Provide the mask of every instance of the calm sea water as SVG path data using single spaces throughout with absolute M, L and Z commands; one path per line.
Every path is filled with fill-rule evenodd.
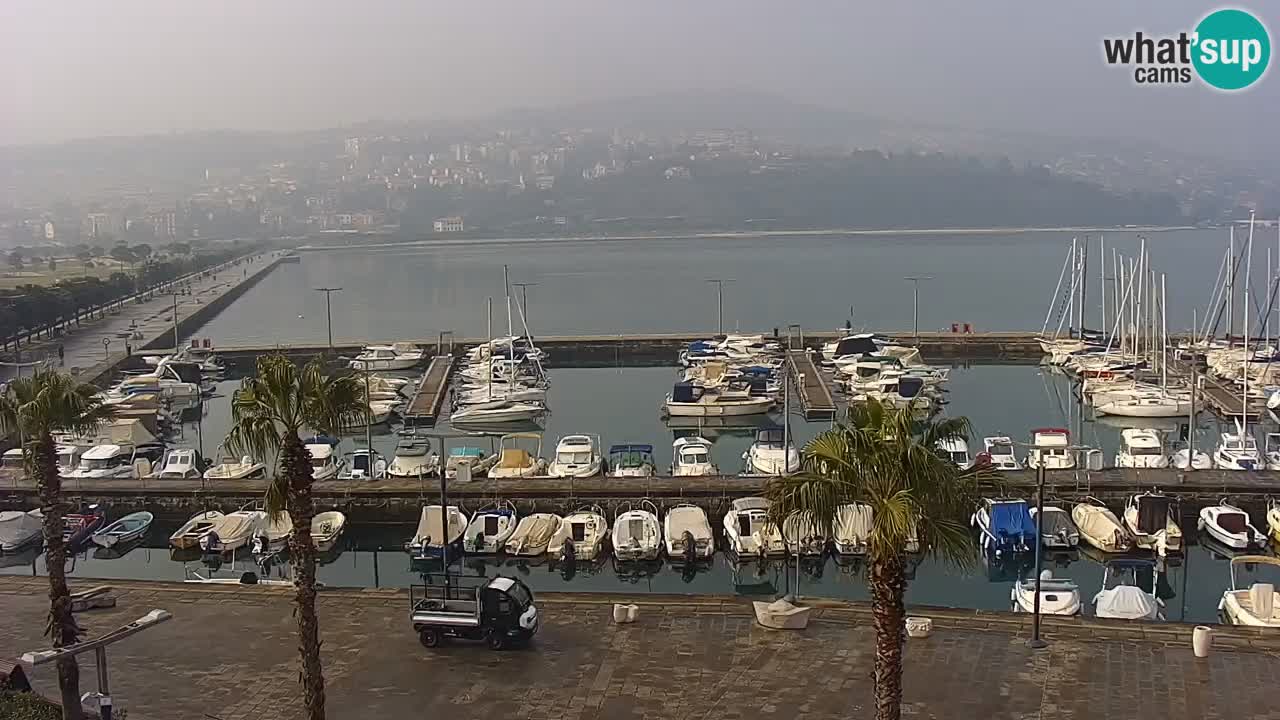
M 842 325 L 853 305 L 855 324 L 878 330 L 907 330 L 912 324 L 912 293 L 905 276 L 932 276 L 920 284 L 920 327 L 928 331 L 964 321 L 988 330 L 1040 330 L 1073 233 L 1044 232 L 989 235 L 818 236 L 608 241 L 494 242 L 304 253 L 300 263 L 281 266 L 199 332 L 223 344 L 267 344 L 326 340 L 325 296 L 313 289 L 324 286 L 344 288 L 332 296 L 333 331 L 336 339 L 432 338 L 447 329 L 461 336 L 482 337 L 486 330 L 486 298 L 493 296 L 495 332 L 505 329 L 503 265 L 509 266 L 511 282 L 528 283 L 529 324 L 535 334 L 583 334 L 709 330 L 716 326 L 716 290 L 708 279 L 724 280 L 724 327 L 760 330 L 797 323 L 824 331 Z M 1167 273 L 1170 330 L 1190 327 L 1193 308 L 1205 309 L 1227 241 L 1227 230 L 1187 230 L 1148 234 L 1154 269 Z M 1089 324 L 1099 325 L 1101 254 L 1095 233 L 1089 273 Z M 1112 248 L 1135 256 L 1139 241 L 1137 232 L 1105 232 L 1109 276 Z M 1266 247 L 1276 248 L 1275 230 L 1256 235 L 1254 271 L 1258 288 L 1264 283 Z

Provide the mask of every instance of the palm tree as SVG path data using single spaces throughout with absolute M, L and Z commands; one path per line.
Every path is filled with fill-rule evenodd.
M 22 442 L 27 472 L 37 480 L 43 516 L 43 536 L 50 587 L 50 612 L 46 632 L 55 648 L 68 646 L 77 642 L 82 632 L 72 615 L 72 604 L 65 574 L 64 511 L 61 502 L 61 486 L 53 434 L 63 432 L 79 435 L 92 434 L 103 422 L 114 416 L 114 407 L 103 405 L 97 396 L 98 388 L 77 381 L 69 375 L 51 370 L 39 370 L 33 376 L 13 379 L 0 397 L 0 435 L 18 435 Z M 79 720 L 83 715 L 80 703 L 79 668 L 74 655 L 58 660 L 57 667 L 64 717 Z
M 294 525 L 288 545 L 293 563 L 305 707 L 310 720 L 325 719 L 325 690 L 320 658 L 320 640 L 316 609 L 315 548 L 310 532 L 314 509 L 312 494 L 312 459 L 299 434 L 306 430 L 338 435 L 361 420 L 368 411 L 362 385 L 350 376 L 327 376 L 318 358 L 300 369 L 281 354 L 259 357 L 256 376 L 244 379 L 232 400 L 233 427 L 226 440 L 227 449 L 259 458 L 277 455 L 280 468 L 266 489 L 266 511 L 274 518 L 287 511 Z
M 962 566 L 973 563 L 976 545 L 968 524 L 978 502 L 977 484 L 994 475 L 985 468 L 963 471 L 934 450 L 940 440 L 968 437 L 969 421 L 962 417 L 920 423 L 912 420 L 912 409 L 896 410 L 871 399 L 866 405 L 850 407 L 846 420 L 812 440 L 804 447 L 801 474 L 773 480 L 766 489 L 771 520 L 779 527 L 794 513 L 830 538 L 840 505 L 860 502 L 871 507 L 874 516 L 868 546 L 867 568 L 876 637 L 874 669 L 876 720 L 899 720 L 901 712 L 903 635 L 905 630 L 904 594 L 908 585 L 905 547 L 917 541 L 922 555 L 932 555 Z

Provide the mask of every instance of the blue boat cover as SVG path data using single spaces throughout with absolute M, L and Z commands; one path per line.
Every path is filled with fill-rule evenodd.
M 695 341 L 688 344 L 688 350 L 694 352 L 702 352 L 715 349 L 713 344 L 703 341 Z
M 684 403 L 695 402 L 694 387 L 692 383 L 686 382 L 681 382 L 674 385 L 671 399 L 675 402 L 682 402 Z
M 748 367 L 741 368 L 740 372 L 745 375 L 761 375 L 770 376 L 774 373 L 771 368 L 760 366 L 750 366 Z
M 1031 540 L 1035 539 L 1036 533 L 1033 521 L 1029 513 L 1029 509 L 1025 501 L 994 502 L 990 508 L 990 531 L 993 536 L 1015 538 L 1020 536 Z

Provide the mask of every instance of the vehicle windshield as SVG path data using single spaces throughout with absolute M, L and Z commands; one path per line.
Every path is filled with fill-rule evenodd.
M 703 452 L 693 452 L 689 453 L 684 453 L 682 456 L 683 462 L 690 464 L 705 464 L 709 462 L 709 457 L 707 453 Z
M 311 462 L 312 468 L 322 468 L 328 465 L 329 458 L 325 457 L 319 458 L 312 458 Z
M 1162 454 L 1160 448 L 1156 447 L 1136 447 L 1130 449 L 1130 454 L 1136 456 L 1157 456 Z
M 585 464 L 591 461 L 591 452 L 562 452 L 557 454 L 557 462 L 564 464 Z
M 23 458 L 20 456 L 6 456 L 0 459 L 0 467 L 11 468 L 19 468 L 23 467 Z
M 81 468 L 88 470 L 108 469 L 117 463 L 115 458 L 93 459 L 81 459 Z
M 1014 455 L 1014 450 L 1012 444 L 1006 443 L 996 443 L 991 445 L 990 450 L 990 455 L 1009 456 Z

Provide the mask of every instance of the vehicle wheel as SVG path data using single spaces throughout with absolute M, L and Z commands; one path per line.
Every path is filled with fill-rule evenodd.
M 488 647 L 492 650 L 503 650 L 506 646 L 506 642 L 504 637 L 501 633 L 495 632 L 490 632 L 486 639 Z
M 427 648 L 434 648 L 439 647 L 443 639 L 442 635 L 438 629 L 432 628 L 423 628 L 419 633 L 420 644 Z

